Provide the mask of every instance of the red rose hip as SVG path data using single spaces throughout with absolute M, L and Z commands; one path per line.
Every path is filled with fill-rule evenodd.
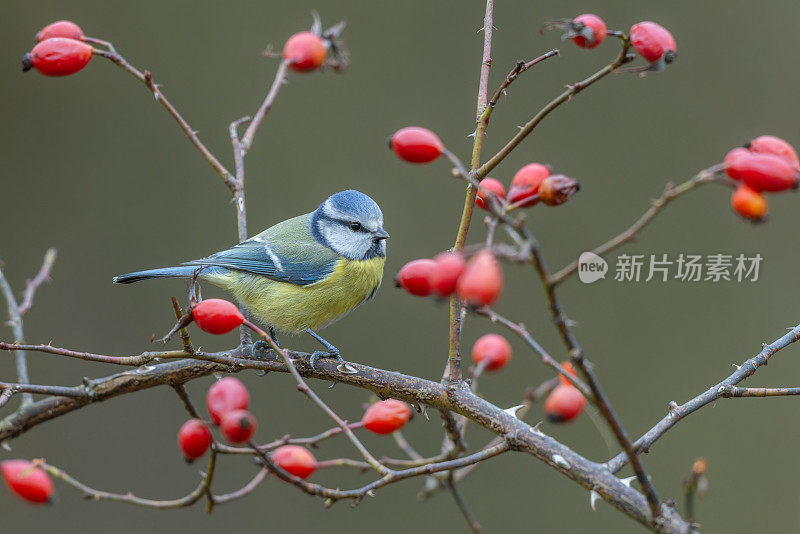
M 255 417 L 247 410 L 235 410 L 226 413 L 221 419 L 220 426 L 223 435 L 228 442 L 236 444 L 248 442 L 253 436 L 257 429 L 257 422 Z
M 741 158 L 747 157 L 752 153 L 746 148 L 742 147 L 738 147 L 729 151 L 725 156 L 723 164 L 725 168 L 727 175 L 732 178 L 738 180 L 738 176 L 731 170 L 732 166 Z
M 457 283 L 457 293 L 460 299 L 469 305 L 478 306 L 491 305 L 496 301 L 502 291 L 503 281 L 502 271 L 494 255 L 489 250 L 482 250 L 475 254 L 467 264 L 464 272 Z
M 312 475 L 316 469 L 316 460 L 312 453 L 303 447 L 294 445 L 285 445 L 277 449 L 272 453 L 271 458 L 277 465 L 291 474 L 300 478 L 305 479 Z
M 44 75 L 53 76 L 64 76 L 76 73 L 84 68 L 93 57 L 93 49 L 90 45 L 73 39 L 56 37 L 44 40 L 36 45 L 31 52 L 25 55 L 22 62 L 24 71 L 34 68 Z
M 41 504 L 50 502 L 54 494 L 54 487 L 51 479 L 47 473 L 40 467 L 27 460 L 18 459 L 0 462 L 0 471 L 9 489 L 20 498 L 30 503 Z
M 444 145 L 435 133 L 427 129 L 419 127 L 407 127 L 399 130 L 392 136 L 389 143 L 390 147 L 399 158 L 405 161 L 413 163 L 428 163 L 436 159 L 441 156 L 444 150 Z
M 508 193 L 508 199 L 511 204 L 516 204 L 520 207 L 529 207 L 535 205 L 538 201 L 537 193 L 543 180 L 550 176 L 551 172 L 549 166 L 537 163 L 531 163 L 521 168 L 514 176 L 511 182 Z
M 437 255 L 434 259 L 435 267 L 430 279 L 432 289 L 440 296 L 448 296 L 455 292 L 458 281 L 465 268 L 466 263 L 461 254 L 454 252 L 444 252 Z
M 210 446 L 212 441 L 211 433 L 204 422 L 199 419 L 191 419 L 183 424 L 178 433 L 178 444 L 186 461 L 191 461 L 203 456 Z
M 472 358 L 474 363 L 479 366 L 481 365 L 488 371 L 495 371 L 501 369 L 507 365 L 511 358 L 512 352 L 510 344 L 503 336 L 496 334 L 486 334 L 478 339 L 473 346 L 472 351 Z
M 327 54 L 327 48 L 322 38 L 311 32 L 306 31 L 295 34 L 288 39 L 283 50 L 283 56 L 290 69 L 299 72 L 309 72 L 318 69 L 325 61 Z
M 633 47 L 647 62 L 654 63 L 662 61 L 665 63 L 671 63 L 676 58 L 677 47 L 675 39 L 667 29 L 656 23 L 649 21 L 645 21 L 635 24 L 630 31 L 630 40 Z
M 594 48 L 601 44 L 606 37 L 607 29 L 605 22 L 599 16 L 592 14 L 583 14 L 574 18 L 571 23 L 571 33 L 574 34 L 572 41 L 580 47 L 589 49 Z
M 197 304 L 191 311 L 192 317 L 194 321 L 201 330 L 216 335 L 227 334 L 239 326 L 244 322 L 244 317 L 236 305 L 223 299 L 206 299 Z
M 376 434 L 389 434 L 403 427 L 410 420 L 412 413 L 410 407 L 404 402 L 393 399 L 389 399 L 373 404 L 366 410 L 362 420 L 364 427 L 368 430 Z
M 760 191 L 776 192 L 798 188 L 798 169 L 793 166 L 781 157 L 770 154 L 752 154 L 737 158 L 728 168 L 729 174 L 736 179 L 740 180 L 752 189 Z
M 247 389 L 242 382 L 233 377 L 225 377 L 212 384 L 207 393 L 206 400 L 207 409 L 213 421 L 218 425 L 226 413 L 237 410 L 244 410 L 248 409 L 250 397 Z
M 476 197 L 476 205 L 485 210 L 489 210 L 489 198 L 493 196 L 499 201 L 505 199 L 505 189 L 502 183 L 495 179 L 490 177 L 482 179 L 479 185 Z
M 545 402 L 544 408 L 548 419 L 552 422 L 566 422 L 575 419 L 583 410 L 586 404 L 586 400 L 579 390 L 570 384 L 559 384 L 549 395 Z
M 433 290 L 432 284 L 434 273 L 437 267 L 436 262 L 429 259 L 418 259 L 410 262 L 402 267 L 397 276 L 395 281 L 397 286 L 402 288 L 412 295 L 421 296 L 427 296 L 431 294 Z
M 84 36 L 82 29 L 78 25 L 71 21 L 65 20 L 61 20 L 52 23 L 46 26 L 36 34 L 36 38 L 35 39 L 37 43 L 51 38 L 59 37 L 77 40 L 82 40 Z
M 800 160 L 795 150 L 789 143 L 782 139 L 775 136 L 767 135 L 762 135 L 748 142 L 745 147 L 754 153 L 763 154 L 771 154 L 780 157 L 784 159 L 795 168 L 800 168 Z

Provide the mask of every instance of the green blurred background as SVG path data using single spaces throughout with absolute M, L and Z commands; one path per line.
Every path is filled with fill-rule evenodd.
M 431 255 L 452 245 L 465 190 L 443 162 L 417 167 L 400 162 L 385 148 L 384 139 L 402 125 L 427 125 L 462 157 L 469 157 L 481 47 L 482 1 L 330 2 L 27 2 L 5 0 L 0 8 L 0 160 L 3 166 L 0 253 L 7 276 L 20 291 L 50 245 L 60 250 L 51 285 L 42 288 L 25 323 L 28 341 L 120 355 L 147 351 L 151 333 L 164 333 L 173 323 L 168 296 L 185 292 L 181 281 L 159 281 L 128 287 L 112 286 L 111 275 L 203 256 L 235 242 L 234 212 L 223 184 L 143 86 L 99 57 L 78 75 L 60 79 L 19 73 L 19 62 L 39 28 L 58 18 L 75 19 L 89 35 L 111 40 L 134 65 L 148 69 L 214 153 L 230 167 L 229 121 L 256 111 L 278 64 L 259 55 L 269 42 L 279 48 L 292 33 L 310 27 L 312 8 L 329 24 L 344 18 L 353 66 L 344 74 L 291 75 L 246 160 L 249 225 L 254 231 L 313 208 L 333 191 L 357 187 L 381 204 L 390 234 L 387 277 L 410 259 Z M 496 1 L 493 88 L 516 61 L 558 46 L 563 52 L 517 81 L 492 118 L 484 154 L 490 155 L 563 86 L 593 72 L 618 52 L 613 40 L 590 52 L 536 31 L 545 20 L 591 11 L 603 16 L 611 28 L 625 29 L 639 20 L 656 20 L 672 30 L 679 45 L 679 59 L 662 74 L 611 76 L 556 111 L 492 175 L 507 183 L 517 167 L 540 160 L 581 181 L 582 191 L 563 208 L 536 207 L 528 216 L 552 267 L 559 267 L 629 225 L 670 180 L 685 180 L 752 136 L 771 132 L 799 144 L 796 58 L 800 4 L 794 1 L 756 2 Z M 626 253 L 762 253 L 762 273 L 758 283 L 617 283 L 610 279 L 587 286 L 572 278 L 560 290 L 567 311 L 629 433 L 638 436 L 666 413 L 668 402 L 691 399 L 800 320 L 793 290 L 799 255 L 796 248 L 797 196 L 770 196 L 771 220 L 753 227 L 731 213 L 728 190 L 709 185 L 674 203 Z M 698 519 L 711 531 L 792 530 L 800 526 L 800 468 L 794 458 L 800 436 L 796 398 L 724 400 L 690 417 L 662 439 L 644 459 L 662 497 L 681 497 L 681 481 L 698 455 L 709 459 L 710 493 L 699 506 Z M 269 479 L 251 496 L 205 515 L 201 508 L 164 512 L 82 500 L 76 491 L 60 485 L 60 504 L 49 508 L 25 507 L 4 490 L 0 496 L 0 515 L 5 530 L 68 532 L 154 530 L 328 532 L 464 532 L 465 524 L 447 493 L 418 504 L 421 479 L 393 485 L 353 510 L 344 502 L 330 509 L 289 487 Z M 157 498 L 176 498 L 195 486 L 201 464 L 185 465 L 175 446 L 175 432 L 186 417 L 172 390 L 161 388 L 109 401 L 42 425 L 16 440 L 0 457 L 45 457 L 93 487 Z M 639 526 L 602 503 L 591 512 L 587 492 L 531 458 L 510 454 L 478 468 L 461 487 L 487 531 L 639 532 Z M 324 332 L 349 359 L 438 380 L 446 358 L 446 307 L 403 294 L 386 283 L 374 301 Z M 302 401 L 289 377 L 239 373 L 251 389 L 261 439 L 312 434 L 331 425 L 314 405 Z M 501 312 L 525 323 L 553 354 L 565 358 L 531 269 L 509 265 Z M 517 405 L 522 390 L 551 376 L 532 354 L 513 338 L 515 356 L 510 368 L 480 382 L 485 397 L 502 406 Z M 67 385 L 118 371 L 112 367 L 32 353 L 29 359 L 33 382 Z M 606 460 L 610 453 L 588 416 L 572 424 L 543 429 L 594 460 Z M 797 386 L 800 372 L 796 346 L 782 352 L 748 384 Z M 356 419 L 369 396 L 361 390 L 311 383 L 345 418 Z M 241 487 L 255 468 L 242 458 L 223 458 L 213 488 L 220 493 Z M 439 418 L 416 417 L 406 434 L 424 454 L 437 452 L 441 437 Z M 332 470 L 318 475 L 319 482 L 351 488 L 369 476 Z M 494 327 L 472 316 L 466 321 L 465 347 Z M 330 442 L 317 454 L 321 459 L 354 454 L 344 441 Z M 236 339 L 194 334 L 205 350 L 230 346 Z M 392 440 L 367 438 L 377 455 L 398 455 Z M 471 446 L 480 446 L 491 436 L 473 427 L 467 435 Z M 199 402 L 212 379 L 207 377 L 188 388 Z M 0 377 L 13 379 L 12 357 L 0 357 Z M 309 339 L 291 339 L 293 348 L 314 348 Z M 485 233 L 478 213 L 471 242 Z M 529 421 L 543 418 L 538 407 Z

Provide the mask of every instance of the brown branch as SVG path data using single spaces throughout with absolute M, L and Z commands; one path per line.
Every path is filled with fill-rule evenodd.
M 544 118 L 562 104 L 571 100 L 576 94 L 613 72 L 626 63 L 634 59 L 627 54 L 630 44 L 627 39 L 623 39 L 623 46 L 617 58 L 597 72 L 585 79 L 570 86 L 538 112 L 531 120 L 527 122 L 513 138 L 491 158 L 472 173 L 479 180 L 483 178 L 511 153 L 513 149 L 529 135 Z
M 277 96 L 278 91 L 286 80 L 287 76 L 288 63 L 283 59 L 279 66 L 272 84 L 265 99 L 257 111 L 253 119 L 246 130 L 241 142 L 241 155 L 243 156 L 248 152 L 252 145 L 253 139 L 264 118 L 271 108 Z
M 370 466 L 382 475 L 387 475 L 390 471 L 387 467 L 381 464 L 367 449 L 363 444 L 355 435 L 347 422 L 340 418 L 307 384 L 296 368 L 294 363 L 286 349 L 281 349 L 269 335 L 259 328 L 251 324 L 246 325 L 260 335 L 282 359 L 287 368 L 298 384 L 297 389 L 312 401 L 335 422 Z M 340 365 L 345 372 L 349 371 L 348 363 L 340 363 Z
M 532 337 L 523 324 L 514 322 L 500 315 L 492 309 L 488 307 L 483 307 L 475 310 L 477 314 L 488 318 L 494 323 L 498 323 L 504 326 L 516 334 L 522 339 L 539 355 L 543 363 L 564 377 L 583 393 L 585 397 L 591 399 L 591 392 L 587 385 L 581 380 L 573 376 L 564 369 L 562 365 L 558 362 Z
M 727 398 L 752 397 L 762 397 L 789 396 L 800 395 L 800 387 L 759 388 L 748 388 L 732 386 L 725 386 L 719 391 L 720 397 Z
M 192 492 L 181 498 L 173 500 L 158 500 L 136 497 L 132 493 L 118 494 L 94 489 L 78 481 L 62 470 L 54 466 L 47 464 L 42 461 L 36 463 L 50 475 L 81 491 L 87 500 L 107 500 L 151 508 L 162 509 L 168 509 L 186 507 L 192 505 L 205 495 L 208 490 L 215 471 L 216 457 L 213 447 L 210 453 L 208 465 L 204 476 L 200 483 Z
M 487 0 L 483 27 L 484 41 L 477 99 L 477 111 L 478 123 L 476 128 L 471 161 L 471 173 L 479 166 L 483 141 L 488 124 L 488 120 L 482 121 L 480 119 L 488 104 L 488 81 L 491 65 L 491 54 L 493 23 L 493 0 Z M 462 305 L 456 295 L 452 295 L 449 300 L 449 339 L 447 380 L 452 383 L 462 380 L 461 351 L 460 342 L 462 322 Z M 474 209 L 477 189 L 473 184 L 469 184 L 453 249 L 457 251 L 465 245 L 471 219 Z
M 521 221 L 510 221 L 506 214 L 499 213 L 497 206 L 492 205 L 492 211 L 498 213 L 498 217 L 508 228 L 510 235 L 516 238 L 521 247 L 531 251 L 531 262 L 538 274 L 545 290 L 552 318 L 570 354 L 571 360 L 585 381 L 591 393 L 590 399 L 604 418 L 627 456 L 645 495 L 656 525 L 661 521 L 662 508 L 657 494 L 648 474 L 640 460 L 621 422 L 615 413 L 594 372 L 591 364 L 587 360 L 577 340 L 571 331 L 568 320 L 560 305 L 553 285 L 549 283 L 549 273 L 537 241 L 533 235 L 524 226 Z
M 21 392 L 31 394 L 37 394 L 58 396 L 65 397 L 81 398 L 86 395 L 86 391 L 83 386 L 71 387 L 44 385 L 24 384 L 0 382 L 0 389 L 11 394 Z
M 764 344 L 761 352 L 744 362 L 741 366 L 737 366 L 736 371 L 721 382 L 681 405 L 671 402 L 668 414 L 636 441 L 633 445 L 638 452 L 648 452 L 650 447 L 663 435 L 681 420 L 692 413 L 724 396 L 723 393 L 729 393 L 731 386 L 735 386 L 756 372 L 762 365 L 766 365 L 769 360 L 775 353 L 800 339 L 800 325 L 797 325 L 786 334 L 770 344 Z M 626 465 L 627 460 L 624 454 L 620 454 L 605 463 L 611 472 L 616 473 Z
M 483 528 L 469 508 L 467 503 L 457 484 L 453 479 L 453 472 L 449 471 L 445 482 L 467 523 L 474 534 L 480 534 L 483 532 Z
M 313 436 L 301 438 L 292 438 L 287 434 L 281 438 L 265 444 L 257 445 L 258 449 L 263 452 L 269 452 L 282 446 L 287 445 L 300 445 L 312 448 L 318 448 L 321 442 L 336 436 L 343 434 L 343 430 L 338 426 Z M 251 448 L 247 447 L 235 447 L 223 445 L 219 445 L 217 452 L 227 454 L 245 454 L 250 455 L 254 454 Z M 363 427 L 363 423 L 359 421 L 346 425 L 352 430 Z
M 217 159 L 200 140 L 197 134 L 168 100 L 153 79 L 152 74 L 148 71 L 141 72 L 126 61 L 115 49 L 111 43 L 97 39 L 83 38 L 88 42 L 108 47 L 108 51 L 95 48 L 95 54 L 106 58 L 142 82 L 153 94 L 156 100 L 162 105 L 178 124 L 183 132 L 194 146 L 200 151 L 211 166 L 220 176 L 232 193 L 235 191 L 235 178 Z
M 533 60 L 527 62 L 523 61 L 519 61 L 506 77 L 489 101 L 487 108 L 484 112 L 491 114 L 491 110 L 496 106 L 501 96 L 506 93 L 506 89 L 517 79 L 519 75 L 523 73 L 539 63 L 549 58 L 559 56 L 559 49 L 553 49 L 538 57 Z
M 659 198 L 651 201 L 651 207 L 630 227 L 605 243 L 595 248 L 591 252 L 601 257 L 628 242 L 634 241 L 638 236 L 639 232 L 659 214 L 663 208 L 673 200 L 685 194 L 699 186 L 716 180 L 715 174 L 721 169 L 718 165 L 701 171 L 694 177 L 676 186 L 669 182 Z M 548 285 L 552 287 L 557 285 L 576 272 L 579 267 L 577 259 L 547 278 Z
M 486 429 L 513 442 L 512 448 L 530 454 L 586 488 L 594 490 L 613 506 L 642 524 L 649 526 L 652 520 L 645 497 L 617 479 L 605 465 L 592 462 L 482 398 L 473 394 L 466 388 L 450 388 L 440 383 L 351 363 L 344 369 L 335 360 L 321 359 L 313 370 L 306 362 L 307 354 L 291 353 L 292 358 L 301 366 L 296 370 L 303 376 L 347 384 L 368 390 L 382 397 L 390 397 L 439 409 L 447 409 L 460 414 Z M 247 369 L 289 373 L 286 363 L 274 359 L 262 360 L 250 359 L 250 346 L 221 353 L 199 355 L 215 361 L 187 359 L 157 364 L 90 381 L 87 387 L 90 393 L 84 398 L 49 397 L 17 411 L 0 421 L 0 442 L 18 436 L 37 425 L 97 402 L 102 402 L 121 395 L 158 386 L 181 384 L 210 373 Z M 687 531 L 687 525 L 673 510 L 665 508 L 662 531 L 683 534 Z M 457 469 L 471 464 L 450 463 L 440 470 Z

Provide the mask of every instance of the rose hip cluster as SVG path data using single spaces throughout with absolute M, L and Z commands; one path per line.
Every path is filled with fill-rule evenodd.
M 467 263 L 459 252 L 445 252 L 438 255 L 433 259 L 420 259 L 412 261 L 402 267 L 395 279 L 396 286 L 401 287 L 411 294 L 418 296 L 436 295 L 440 297 L 447 297 L 455 292 L 465 304 L 478 307 L 491 305 L 500 297 L 503 285 L 503 276 L 499 263 L 491 251 L 485 249 L 477 252 Z
M 579 189 L 577 181 L 562 174 L 551 175 L 552 169 L 549 165 L 538 163 L 531 163 L 522 167 L 513 177 L 507 194 L 504 186 L 500 181 L 490 177 L 485 178 L 480 182 L 476 199 L 476 205 L 485 210 L 489 210 L 490 197 L 494 198 L 497 203 L 506 211 L 518 208 L 526 208 L 534 206 L 540 201 L 549 206 L 556 206 L 562 204 L 571 198 Z
M 84 33 L 78 25 L 70 21 L 63 20 L 52 23 L 41 30 L 36 36 L 36 44 L 32 50 L 24 56 L 22 62 L 24 72 L 34 68 L 44 75 L 53 76 L 63 76 L 76 73 L 83 69 L 92 59 L 95 49 L 84 41 Z
M 728 176 L 740 183 L 731 197 L 732 208 L 744 218 L 757 222 L 766 219 L 768 208 L 767 201 L 763 193 L 774 193 L 797 189 L 800 167 L 800 161 L 794 148 L 783 139 L 769 135 L 763 135 L 748 142 L 742 147 L 734 148 L 725 156 L 723 165 Z
M 647 70 L 661 70 L 668 64 L 674 61 L 677 55 L 677 47 L 675 39 L 667 29 L 657 23 L 649 21 L 645 21 L 634 24 L 630 29 L 627 36 L 633 49 L 644 59 L 649 63 Z M 607 35 L 612 35 L 625 38 L 624 32 L 614 31 L 608 31 L 605 21 L 596 14 L 582 14 L 572 19 L 566 19 L 549 22 L 542 29 L 561 29 L 564 33 L 562 39 L 570 39 L 579 47 L 589 49 L 599 46 L 605 39 Z
M 178 433 L 178 445 L 187 461 L 192 461 L 204 455 L 211 445 L 213 440 L 209 425 L 218 425 L 224 438 L 229 442 L 236 444 L 248 442 L 256 432 L 257 422 L 254 416 L 248 411 L 250 396 L 248 390 L 241 381 L 232 377 L 224 377 L 213 384 L 208 390 L 206 398 L 206 406 L 211 419 L 211 423 L 206 422 L 199 419 L 192 419 L 183 424 Z

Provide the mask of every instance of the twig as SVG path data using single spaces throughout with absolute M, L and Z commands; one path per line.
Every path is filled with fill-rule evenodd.
M 715 173 L 719 171 L 719 167 L 715 166 L 701 171 L 696 176 L 676 186 L 669 182 L 660 197 L 651 202 L 651 207 L 629 228 L 605 243 L 595 248 L 591 252 L 601 257 L 626 243 L 636 239 L 640 231 L 658 215 L 663 208 L 673 200 L 706 183 L 715 181 Z M 577 259 L 548 278 L 548 285 L 553 286 L 558 285 L 575 272 L 579 267 Z
M 22 302 L 19 306 L 19 312 L 22 316 L 31 309 L 35 293 L 39 286 L 48 281 L 57 255 L 57 250 L 52 247 L 47 250 L 41 267 L 39 271 L 33 279 L 26 281 L 26 288 Z
M 759 388 L 748 388 L 732 386 L 725 386 L 720 389 L 720 397 L 727 398 L 750 397 L 764 397 L 800 395 L 800 387 Z
M 215 171 L 219 174 L 223 181 L 233 194 L 235 190 L 235 178 L 217 159 L 200 140 L 197 134 L 168 100 L 153 79 L 152 74 L 148 71 L 141 72 L 130 64 L 118 53 L 110 43 L 101 40 L 85 38 L 85 41 L 109 47 L 105 50 L 95 48 L 95 54 L 105 57 L 142 82 L 173 118 L 190 141 L 202 154 Z
M 250 482 L 249 482 L 240 489 L 230 493 L 219 495 L 212 495 L 212 499 L 215 504 L 223 504 L 246 496 L 252 493 L 266 478 L 269 473 L 269 469 L 260 469 Z
M 246 130 L 244 135 L 241 140 L 241 153 L 243 157 L 249 150 L 252 144 L 255 134 L 264 118 L 271 108 L 279 90 L 285 81 L 288 67 L 288 63 L 283 59 L 279 66 L 272 84 L 265 99 L 257 111 L 253 119 Z
M 15 351 L 33 351 L 69 357 L 89 361 L 127 366 L 141 366 L 161 359 L 180 358 L 185 358 L 194 355 L 183 351 L 167 351 L 145 352 L 135 356 L 109 356 L 91 353 L 75 351 L 41 344 L 35 345 L 16 343 L 0 342 L 0 350 Z M 197 355 L 198 358 L 203 355 Z
M 617 58 L 597 72 L 585 79 L 570 86 L 562 93 L 543 108 L 528 122 L 520 130 L 507 144 L 473 173 L 478 180 L 487 176 L 520 142 L 526 138 L 547 115 L 562 104 L 569 101 L 576 94 L 614 71 L 634 58 L 627 54 L 630 44 L 627 39 L 623 39 L 623 46 Z
M 467 503 L 457 484 L 453 479 L 453 472 L 449 471 L 445 482 L 461 512 L 467 522 L 468 525 L 474 534 L 480 534 L 484 531 L 476 518 L 469 508 Z
M 182 402 L 186 410 L 190 415 L 192 417 L 198 419 L 202 419 L 198 411 L 191 400 L 185 387 L 183 384 L 177 384 L 172 386 L 174 390 Z
M 567 379 L 588 398 L 591 398 L 591 392 L 587 385 L 581 380 L 573 376 L 569 373 L 532 337 L 523 324 L 514 322 L 500 315 L 492 309 L 486 306 L 475 310 L 477 314 L 489 318 L 492 322 L 501 324 L 516 334 L 526 342 L 540 357 L 543 363 Z
M 22 316 L 14 293 L 1 268 L 0 269 L 0 288 L 6 300 L 9 317 L 9 323 L 16 343 L 24 343 L 24 336 Z M 17 379 L 20 384 L 30 384 L 26 356 L 24 349 L 14 349 Z M 33 400 L 30 393 L 23 393 L 22 406 L 28 406 Z
M 633 444 L 635 450 L 641 452 L 648 452 L 653 443 L 661 437 L 679 421 L 694 412 L 718 399 L 728 392 L 730 386 L 735 386 L 753 374 L 772 357 L 775 353 L 800 339 L 800 325 L 797 325 L 786 334 L 770 344 L 765 344 L 761 352 L 744 362 L 736 371 L 721 382 L 693 398 L 682 405 L 671 404 L 668 414 L 649 430 Z M 626 465 L 627 460 L 624 454 L 619 454 L 606 463 L 607 466 L 612 473 L 616 473 Z
M 508 442 L 504 441 L 497 445 L 460 458 L 397 471 L 389 471 L 379 479 L 358 489 L 346 490 L 327 488 L 317 484 L 309 483 L 287 472 L 275 463 L 268 455 L 254 449 L 269 470 L 284 481 L 294 485 L 308 494 L 319 496 L 329 499 L 331 504 L 336 501 L 344 499 L 352 499 L 357 504 L 366 496 L 371 494 L 377 489 L 398 481 L 414 477 L 433 474 L 445 471 L 449 471 L 484 461 L 510 450 Z
M 381 475 L 388 475 L 391 471 L 374 457 L 352 431 L 347 422 L 341 419 L 307 384 L 296 368 L 287 350 L 281 349 L 267 333 L 252 324 L 246 325 L 260 335 L 272 348 L 276 353 L 280 355 L 289 371 L 298 384 L 297 389 L 309 398 L 339 426 L 367 463 Z M 343 363 L 339 365 L 345 366 L 349 364 Z
M 40 461 L 36 462 L 39 466 L 52 476 L 83 492 L 85 497 L 90 500 L 107 500 L 151 508 L 162 509 L 180 508 L 192 505 L 205 495 L 208 489 L 214 473 L 216 462 L 216 456 L 212 447 L 209 458 L 208 466 L 201 482 L 192 492 L 181 498 L 173 500 L 158 500 L 136 497 L 132 493 L 122 494 L 112 493 L 94 489 L 78 481 L 59 468 Z
M 695 495 L 699 493 L 701 497 L 704 491 L 705 474 L 707 469 L 707 461 L 703 458 L 698 458 L 693 464 L 691 473 L 684 481 L 686 510 L 687 520 L 691 528 L 697 525 L 695 519 Z
M 477 111 L 478 123 L 476 128 L 471 161 L 471 173 L 479 166 L 482 146 L 488 121 L 480 121 L 481 117 L 488 104 L 488 84 L 491 65 L 491 52 L 493 25 L 493 0 L 487 0 L 483 27 L 484 37 L 484 42 L 477 100 Z M 448 382 L 454 383 L 462 380 L 461 352 L 460 341 L 462 321 L 461 304 L 457 296 L 451 295 L 449 303 L 449 321 Z M 453 250 L 459 251 L 465 244 L 475 203 L 477 188 L 469 183 Z
M 412 461 L 418 461 L 423 460 L 422 455 L 414 449 L 404 436 L 399 430 L 392 433 L 392 436 L 396 443 L 399 449 L 411 458 Z M 382 459 L 382 463 L 386 463 L 385 460 Z
M 190 336 L 187 329 L 184 327 L 180 329 L 180 335 L 182 342 L 183 346 L 183 350 L 188 353 L 193 353 L 194 349 L 192 345 Z M 172 295 L 171 301 L 175 315 L 177 320 L 180 321 L 183 316 L 183 311 L 176 297 Z
M 83 386 L 71 387 L 44 385 L 24 384 L 0 382 L 0 388 L 4 393 L 9 391 L 9 395 L 19 392 L 30 394 L 35 394 L 50 395 L 64 397 L 81 398 L 86 395 L 86 390 Z
M 560 53 L 558 49 L 553 49 L 529 62 L 519 61 L 507 76 L 498 88 L 492 98 L 490 99 L 488 107 L 492 108 L 496 106 L 502 94 L 504 94 L 507 88 L 517 79 L 519 75 L 541 62 L 549 58 L 557 56 Z
M 475 423 L 499 436 L 513 436 L 513 449 L 528 453 L 588 489 L 593 489 L 610 504 L 642 524 L 650 526 L 652 521 L 646 500 L 639 492 L 625 485 L 603 465 L 592 462 L 534 428 L 464 388 L 450 388 L 440 383 L 348 362 L 345 369 L 336 361 L 321 359 L 313 369 L 303 361 L 310 355 L 292 352 L 292 358 L 301 363 L 303 376 L 347 384 L 368 390 L 378 395 L 453 411 L 465 416 Z M 157 386 L 181 384 L 211 373 L 253 369 L 288 373 L 289 369 L 282 360 L 252 360 L 248 346 L 221 353 L 193 355 L 188 359 L 147 366 L 91 381 L 91 395 L 81 398 L 49 397 L 36 402 L 23 411 L 18 410 L 0 421 L 0 442 L 15 437 L 40 424 L 94 403 Z M 688 525 L 671 509 L 665 508 L 662 529 L 665 533 L 684 534 Z M 447 464 L 459 469 L 472 464 Z
M 301 445 L 313 448 L 318 448 L 321 442 L 344 433 L 343 430 L 338 426 L 313 436 L 301 438 L 291 438 L 288 434 L 277 440 L 261 445 L 257 445 L 257 448 L 263 452 L 268 452 L 285 445 Z M 226 454 L 246 454 L 253 455 L 252 448 L 225 446 L 227 445 L 218 445 L 218 452 Z M 353 430 L 363 427 L 363 423 L 359 421 L 346 425 Z

